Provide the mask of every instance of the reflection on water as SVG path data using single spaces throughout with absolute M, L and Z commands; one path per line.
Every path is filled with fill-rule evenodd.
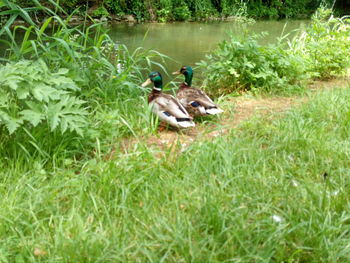
M 275 43 L 278 37 L 299 28 L 303 28 L 308 24 L 308 20 L 282 20 L 280 21 L 259 21 L 250 25 L 234 22 L 180 22 L 163 24 L 159 23 L 131 24 L 116 24 L 110 26 L 110 36 L 118 43 L 125 44 L 131 51 L 139 47 L 156 50 L 174 59 L 175 61 L 168 60 L 165 66 L 169 73 L 170 72 L 177 70 L 183 65 L 188 65 L 195 66 L 195 63 L 205 58 L 205 55 L 216 48 L 217 44 L 221 41 L 228 38 L 229 34 L 238 35 L 266 32 L 269 33 L 260 40 L 261 44 Z M 155 67 L 154 70 L 158 70 L 162 72 L 166 83 L 174 77 L 167 77 L 159 68 Z M 4 48 L 0 43 L 0 57 L 3 56 Z M 195 79 L 199 77 L 199 72 L 196 71 Z M 21 39 L 21 34 L 16 35 Z
M 253 24 L 249 25 L 233 22 L 182 22 L 162 24 L 160 23 L 132 24 L 120 24 L 112 25 L 110 33 L 112 38 L 119 43 L 125 44 L 131 50 L 141 46 L 147 49 L 153 49 L 173 58 L 176 62 L 172 61 L 168 61 L 166 67 L 169 72 L 179 69 L 181 65 L 194 65 L 205 57 L 206 54 L 215 49 L 218 43 L 223 40 L 228 38 L 229 34 L 237 35 L 267 32 L 268 34 L 259 41 L 263 44 L 274 43 L 279 36 L 284 32 L 285 34 L 301 27 L 305 27 L 309 21 L 301 20 L 284 20 L 280 21 L 259 21 Z

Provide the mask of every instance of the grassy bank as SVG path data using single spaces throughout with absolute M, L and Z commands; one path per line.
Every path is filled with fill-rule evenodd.
M 146 146 L 145 142 L 136 139 L 125 149 L 120 146 L 132 138 L 156 134 L 157 122 L 151 115 L 145 99 L 147 91 L 139 87 L 148 72 L 167 57 L 156 52 L 140 49 L 131 54 L 125 46 L 115 44 L 100 24 L 70 27 L 67 22 L 46 6 L 39 6 L 34 9 L 9 4 L 10 12 L 1 15 L 12 16 L 0 31 L 1 41 L 7 48 L 0 67 L 0 136 L 0 194 L 0 262 L 7 262 L 284 262 L 348 262 L 348 190 L 349 156 L 348 146 L 349 129 L 349 89 L 339 89 L 316 94 L 308 104 L 273 120 L 261 118 L 247 122 L 227 135 L 211 141 L 198 141 L 177 156 L 170 148 L 160 154 L 159 149 Z M 261 47 L 254 40 L 223 42 L 209 64 L 206 85 L 218 95 L 230 94 L 242 88 L 256 92 L 276 92 L 296 86 L 305 78 L 327 78 L 344 74 L 348 66 L 348 26 L 345 20 L 326 15 L 315 19 L 311 27 L 285 46 Z M 39 26 L 33 18 L 38 11 L 52 15 L 45 23 Z M 18 15 L 27 20 L 28 26 L 10 27 Z M 23 38 L 17 39 L 18 30 L 24 31 Z M 290 61 L 303 61 L 302 68 Z M 240 56 L 236 55 L 237 47 L 241 48 Z
M 98 152 L 85 161 L 66 160 L 65 164 L 53 170 L 47 169 L 36 159 L 30 166 L 14 162 L 1 172 L 1 190 L 2 194 L 0 218 L 1 258 L 3 262 L 189 262 L 349 262 L 347 226 L 349 219 L 348 207 L 349 159 L 348 143 L 349 131 L 349 105 L 350 93 L 348 89 L 337 89 L 314 96 L 309 103 L 300 109 L 291 111 L 284 117 L 269 121 L 262 119 L 245 123 L 240 129 L 233 130 L 230 135 L 207 142 L 196 143 L 175 160 L 171 155 L 158 160 L 155 156 L 156 151 L 138 144 L 127 154 L 118 153 L 110 160 L 103 160 Z

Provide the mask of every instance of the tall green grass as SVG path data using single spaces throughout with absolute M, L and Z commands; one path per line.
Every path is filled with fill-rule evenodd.
M 141 141 L 136 141 L 123 150 L 119 149 L 123 138 L 152 133 L 156 127 L 148 109 L 145 94 L 138 86 L 146 70 L 155 65 L 154 58 L 164 57 L 155 52 L 138 49 L 132 54 L 124 47 L 115 45 L 100 25 L 70 27 L 54 13 L 51 20 L 40 26 L 34 24 L 12 30 L 9 22 L 0 35 L 8 34 L 8 50 L 2 70 L 27 60 L 34 64 L 44 62 L 49 77 L 59 73 L 79 87 L 71 95 L 85 101 L 87 126 L 82 128 L 82 136 L 74 132 L 45 128 L 36 128 L 25 122 L 18 133 L 1 128 L 0 167 L 0 262 L 252 262 L 349 262 L 348 210 L 349 158 L 348 144 L 350 118 L 349 89 L 338 89 L 315 95 L 308 104 L 275 119 L 256 118 L 234 130 L 228 135 L 209 141 L 200 141 L 187 148 L 180 156 L 168 148 L 160 158 L 159 149 L 147 146 Z M 29 16 L 32 10 L 13 6 L 7 14 Z M 10 101 L 12 110 L 24 106 L 20 98 Z M 24 38 L 17 42 L 11 41 L 20 29 L 25 31 Z M 20 71 L 7 77 L 23 75 Z M 36 83 L 29 83 L 28 87 L 36 88 Z M 31 78 L 23 78 L 20 86 Z M 122 71 L 118 71 L 118 64 L 122 64 Z M 2 91 L 6 85 L 0 84 Z
M 163 62 L 167 57 L 155 51 L 138 48 L 132 53 L 125 46 L 112 41 L 102 24 L 96 23 L 87 15 L 82 25 L 74 26 L 69 25 L 70 16 L 64 19 L 55 12 L 64 12 L 59 5 L 52 1 L 49 2 L 56 9 L 50 9 L 33 0 L 34 7 L 23 8 L 10 1 L 4 0 L 7 10 L 0 12 L 0 16 L 6 16 L 8 20 L 0 31 L 0 36 L 6 49 L 5 56 L 1 59 L 6 63 L 12 63 L 14 68 L 26 61 L 40 61 L 54 77 L 64 72 L 64 77 L 76 87 L 74 94 L 83 103 L 84 126 L 78 125 L 78 129 L 72 128 L 77 120 L 70 122 L 73 126 L 59 130 L 59 125 L 50 125 L 50 129 L 33 127 L 33 123 L 22 125 L 26 132 L 17 134 L 13 133 L 16 128 L 23 121 L 14 114 L 6 119 L 0 118 L 0 125 L 7 125 L 7 129 L 0 130 L 3 135 L 2 150 L 0 147 L 0 155 L 9 157 L 24 153 L 29 156 L 39 154 L 52 161 L 53 156 L 67 156 L 72 158 L 76 155 L 80 156 L 94 150 L 97 140 L 104 147 L 126 136 L 131 136 L 142 133 L 152 133 L 156 127 L 145 100 L 145 91 L 140 88 L 146 74 L 155 66 L 166 71 L 159 62 Z M 30 77 L 20 72 L 14 73 L 7 69 L 0 88 L 6 90 L 6 83 L 21 82 L 21 87 L 42 85 L 46 80 L 39 77 Z M 57 110 L 50 115 L 55 117 L 55 124 L 60 112 L 53 106 L 66 103 L 56 97 L 50 101 L 40 98 L 36 102 L 40 108 L 52 108 Z M 31 97 L 24 100 L 10 100 L 8 107 L 23 110 L 23 105 L 30 102 Z M 38 11 L 45 13 L 48 17 L 41 24 L 35 19 Z M 12 25 L 18 16 L 25 19 L 27 25 L 16 26 Z M 42 91 L 51 99 L 48 87 Z M 23 91 L 18 89 L 19 93 L 18 98 L 22 99 Z M 49 119 L 54 120 L 48 116 L 47 121 L 52 124 Z M 64 126 L 68 123 L 60 121 Z M 14 93 L 16 88 L 11 86 Z
M 103 153 L 96 152 L 88 161 L 66 160 L 65 164 L 52 171 L 45 168 L 41 162 L 35 162 L 31 170 L 22 165 L 14 165 L 6 170 L 1 169 L 0 234 L 2 262 L 223 262 L 349 262 L 348 234 L 349 212 L 349 131 L 350 94 L 349 89 L 336 89 L 313 95 L 309 103 L 280 117 L 270 120 L 259 118 L 243 124 L 228 135 L 214 140 L 196 143 L 175 159 L 171 154 L 159 159 L 155 148 L 149 148 L 139 144 L 132 146 L 126 154 L 118 153 L 110 160 L 104 160 Z

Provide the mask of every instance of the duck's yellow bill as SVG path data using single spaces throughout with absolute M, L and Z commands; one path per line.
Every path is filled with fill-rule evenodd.
M 175 75 L 180 75 L 182 73 L 180 71 L 176 71 L 171 74 Z
M 152 82 L 150 78 L 149 78 L 140 86 L 145 87 L 151 84 Z

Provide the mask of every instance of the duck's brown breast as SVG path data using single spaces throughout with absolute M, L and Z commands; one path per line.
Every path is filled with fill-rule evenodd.
M 152 91 L 148 96 L 148 103 L 150 103 L 155 99 L 161 94 L 161 92 L 156 90 L 152 90 Z

